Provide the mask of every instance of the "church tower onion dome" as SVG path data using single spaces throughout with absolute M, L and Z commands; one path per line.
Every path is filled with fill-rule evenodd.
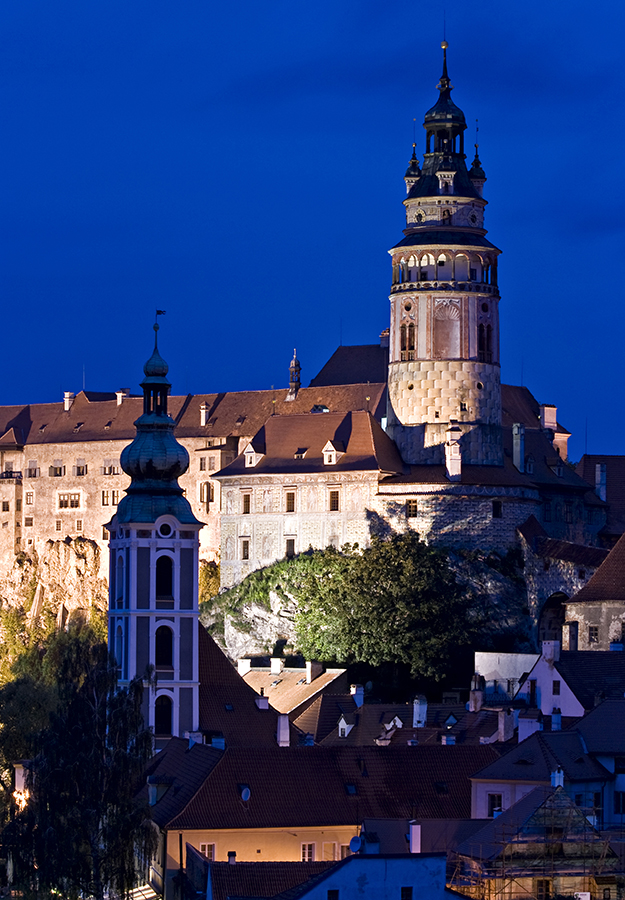
M 121 456 L 121 468 L 133 479 L 117 509 L 117 519 L 119 523 L 142 522 L 153 522 L 162 514 L 168 513 L 175 516 L 181 524 L 199 523 L 193 514 L 190 505 L 183 495 L 183 490 L 178 483 L 178 478 L 187 471 L 189 464 L 189 453 L 174 437 L 175 422 L 167 412 L 167 401 L 171 386 L 166 377 L 169 367 L 158 351 L 157 336 L 159 326 L 155 323 L 155 344 L 153 354 L 144 366 L 145 377 L 142 383 L 144 398 L 143 414 L 134 422 L 137 432 L 134 441 L 123 450 Z

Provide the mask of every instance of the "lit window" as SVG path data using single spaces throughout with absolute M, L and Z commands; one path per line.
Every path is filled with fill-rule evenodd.
M 302 843 L 302 849 L 301 858 L 303 862 L 311 862 L 315 860 L 315 843 Z
M 215 860 L 215 843 L 200 843 L 199 847 L 200 853 L 204 856 L 210 861 Z
M 409 499 L 406 503 L 406 514 L 407 518 L 413 518 L 417 517 L 418 513 L 418 501 L 415 499 Z
M 286 493 L 286 512 L 295 512 L 295 492 L 290 491 Z
M 337 490 L 330 491 L 329 504 L 330 511 L 339 511 L 340 506 L 339 505 L 339 491 Z

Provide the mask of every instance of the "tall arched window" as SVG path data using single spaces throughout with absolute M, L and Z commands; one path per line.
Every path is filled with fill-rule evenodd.
M 407 347 L 407 328 L 404 323 L 400 328 L 400 347 L 402 354 L 406 351 Z M 403 354 L 402 357 L 403 360 Z
M 116 568 L 116 598 L 118 607 L 123 607 L 124 585 L 124 564 L 121 555 L 118 558 Z
M 490 363 L 492 360 L 492 327 L 489 323 L 486 327 L 486 361 Z
M 156 565 L 156 598 L 171 599 L 173 596 L 173 561 L 168 555 L 163 555 L 157 558 Z
M 172 734 L 172 701 L 170 697 L 163 695 L 156 698 L 155 705 L 155 734 L 158 736 L 168 736 Z
M 123 630 L 121 625 L 117 626 L 115 640 L 115 655 L 117 664 L 118 672 L 121 672 L 123 665 Z
M 408 325 L 407 346 L 407 351 L 415 351 L 415 326 L 413 322 Z M 413 356 L 410 357 L 413 358 Z
M 164 625 L 157 628 L 155 638 L 155 664 L 157 669 L 169 669 L 173 668 L 173 634 L 171 629 Z
M 485 328 L 483 324 L 479 324 L 478 329 L 478 361 L 482 362 L 486 361 L 486 347 Z

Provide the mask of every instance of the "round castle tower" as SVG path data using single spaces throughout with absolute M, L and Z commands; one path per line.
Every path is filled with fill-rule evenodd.
M 415 147 L 404 179 L 407 187 L 405 236 L 390 252 L 393 264 L 388 383 L 389 393 L 388 430 L 406 462 L 414 464 L 443 464 L 446 433 L 451 426 L 461 429 L 460 446 L 463 464 L 502 465 L 497 258 L 500 252 L 485 236 L 483 187 L 486 178 L 477 153 L 469 171 L 464 150 L 465 115 L 450 98 L 452 87 L 447 71 L 447 42 L 443 41 L 443 71 L 438 87 L 441 96 L 425 116 L 426 150 L 421 170 Z

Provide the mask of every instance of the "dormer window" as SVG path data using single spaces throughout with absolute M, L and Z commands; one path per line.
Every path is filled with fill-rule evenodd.
M 255 467 L 262 459 L 265 453 L 259 452 L 259 448 L 254 447 L 253 443 L 249 443 L 244 452 L 245 467 Z M 224 465 L 225 463 L 225 457 L 224 459 Z
M 294 456 L 295 459 L 304 459 L 306 455 L 307 451 L 307 448 L 298 448 L 295 453 Z
M 336 457 L 337 456 L 335 451 L 328 451 L 324 453 L 324 465 L 335 465 L 337 460 Z
M 345 452 L 343 444 L 337 441 L 328 440 L 322 450 L 324 465 L 336 465 L 339 460 Z

